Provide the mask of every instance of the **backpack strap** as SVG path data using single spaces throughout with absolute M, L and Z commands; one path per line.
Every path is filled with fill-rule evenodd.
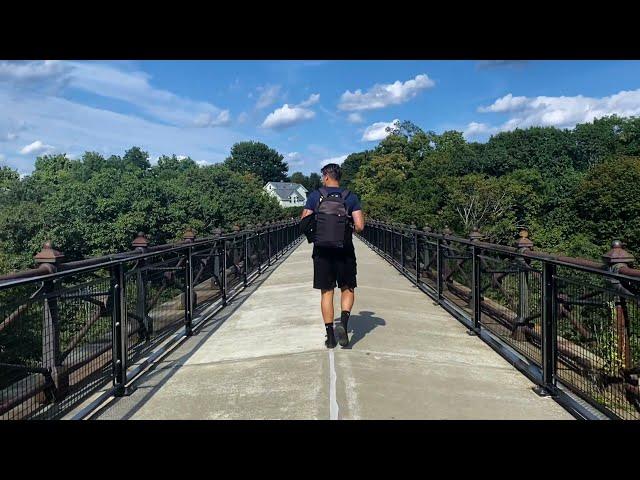
M 325 187 L 320 187 L 318 190 L 320 194 L 316 206 L 316 213 L 318 209 L 320 204 L 322 201 L 322 199 L 327 197 L 328 196 L 328 192 Z
M 351 192 L 349 190 L 345 189 L 341 192 L 341 197 L 343 201 L 349 196 Z

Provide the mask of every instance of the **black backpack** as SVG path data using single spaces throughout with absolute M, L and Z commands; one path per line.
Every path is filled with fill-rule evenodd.
M 350 192 L 346 189 L 341 192 L 335 192 L 330 194 L 325 187 L 319 189 L 320 195 L 320 199 L 315 213 L 316 221 L 315 236 L 314 245 L 320 247 L 343 248 L 346 240 L 349 238 L 350 230 L 348 227 L 350 220 L 345 202 Z

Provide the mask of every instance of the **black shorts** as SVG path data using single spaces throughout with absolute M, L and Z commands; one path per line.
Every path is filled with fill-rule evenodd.
M 357 266 L 355 253 L 336 249 L 325 249 L 314 248 L 313 258 L 314 270 L 314 275 L 313 288 L 324 290 L 333 290 L 337 286 L 340 288 L 355 288 L 357 285 L 356 279 L 357 273 Z

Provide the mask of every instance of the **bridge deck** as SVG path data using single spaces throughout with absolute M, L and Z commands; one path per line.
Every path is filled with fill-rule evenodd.
M 188 339 L 161 363 L 143 376 L 130 396 L 116 400 L 100 417 L 110 419 L 516 419 L 571 419 L 570 415 L 551 399 L 538 397 L 531 389 L 533 384 L 477 337 L 468 336 L 464 327 L 364 245 L 356 240 L 359 285 L 350 323 L 351 341 L 350 347 L 327 350 L 324 346 L 324 330 L 319 309 L 319 293 L 312 289 L 311 247 L 305 241 L 279 266 L 236 297 L 219 319 L 212 321 L 193 337 Z M 337 294 L 335 311 L 339 313 L 339 298 Z

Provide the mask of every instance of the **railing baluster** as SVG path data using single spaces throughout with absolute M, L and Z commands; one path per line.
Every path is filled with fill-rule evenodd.
M 416 271 L 415 279 L 415 283 L 417 287 L 419 285 L 420 277 L 420 272 L 419 249 L 419 236 L 417 232 L 414 232 L 414 239 L 415 245 L 414 243 L 415 265 L 415 273 Z
M 442 246 L 442 239 L 437 237 L 436 242 L 436 248 L 437 276 L 436 285 L 437 297 L 438 301 L 442 299 L 443 285 L 443 269 Z
M 481 264 L 478 252 L 478 247 L 473 244 L 471 248 L 472 258 L 472 296 L 473 302 L 472 306 L 473 318 L 473 331 L 478 334 L 480 329 L 481 311 Z
M 112 318 L 113 332 L 112 340 L 113 348 L 113 372 L 114 396 L 122 396 L 126 394 L 125 386 L 127 382 L 127 329 L 125 312 L 126 306 L 125 300 L 124 267 L 123 263 L 118 263 L 111 271 L 113 306 Z
M 557 324 L 556 279 L 555 281 L 556 266 L 549 262 L 543 262 L 543 270 L 542 281 L 543 285 L 542 300 L 542 367 L 542 386 L 534 388 L 535 392 L 543 396 L 551 395 L 555 393 L 557 358 L 557 336 L 556 336 Z
M 243 286 L 246 288 L 248 284 L 247 281 L 249 265 L 248 250 L 248 233 L 243 234 L 244 248 L 244 263 L 243 282 Z
M 222 289 L 222 305 L 225 306 L 227 305 L 227 240 L 223 238 L 222 243 L 223 247 L 222 262 L 222 273 L 221 277 Z
M 193 278 L 193 255 L 192 248 L 194 247 L 188 246 L 185 269 L 185 336 L 192 336 L 192 325 L 193 315 L 194 299 Z

